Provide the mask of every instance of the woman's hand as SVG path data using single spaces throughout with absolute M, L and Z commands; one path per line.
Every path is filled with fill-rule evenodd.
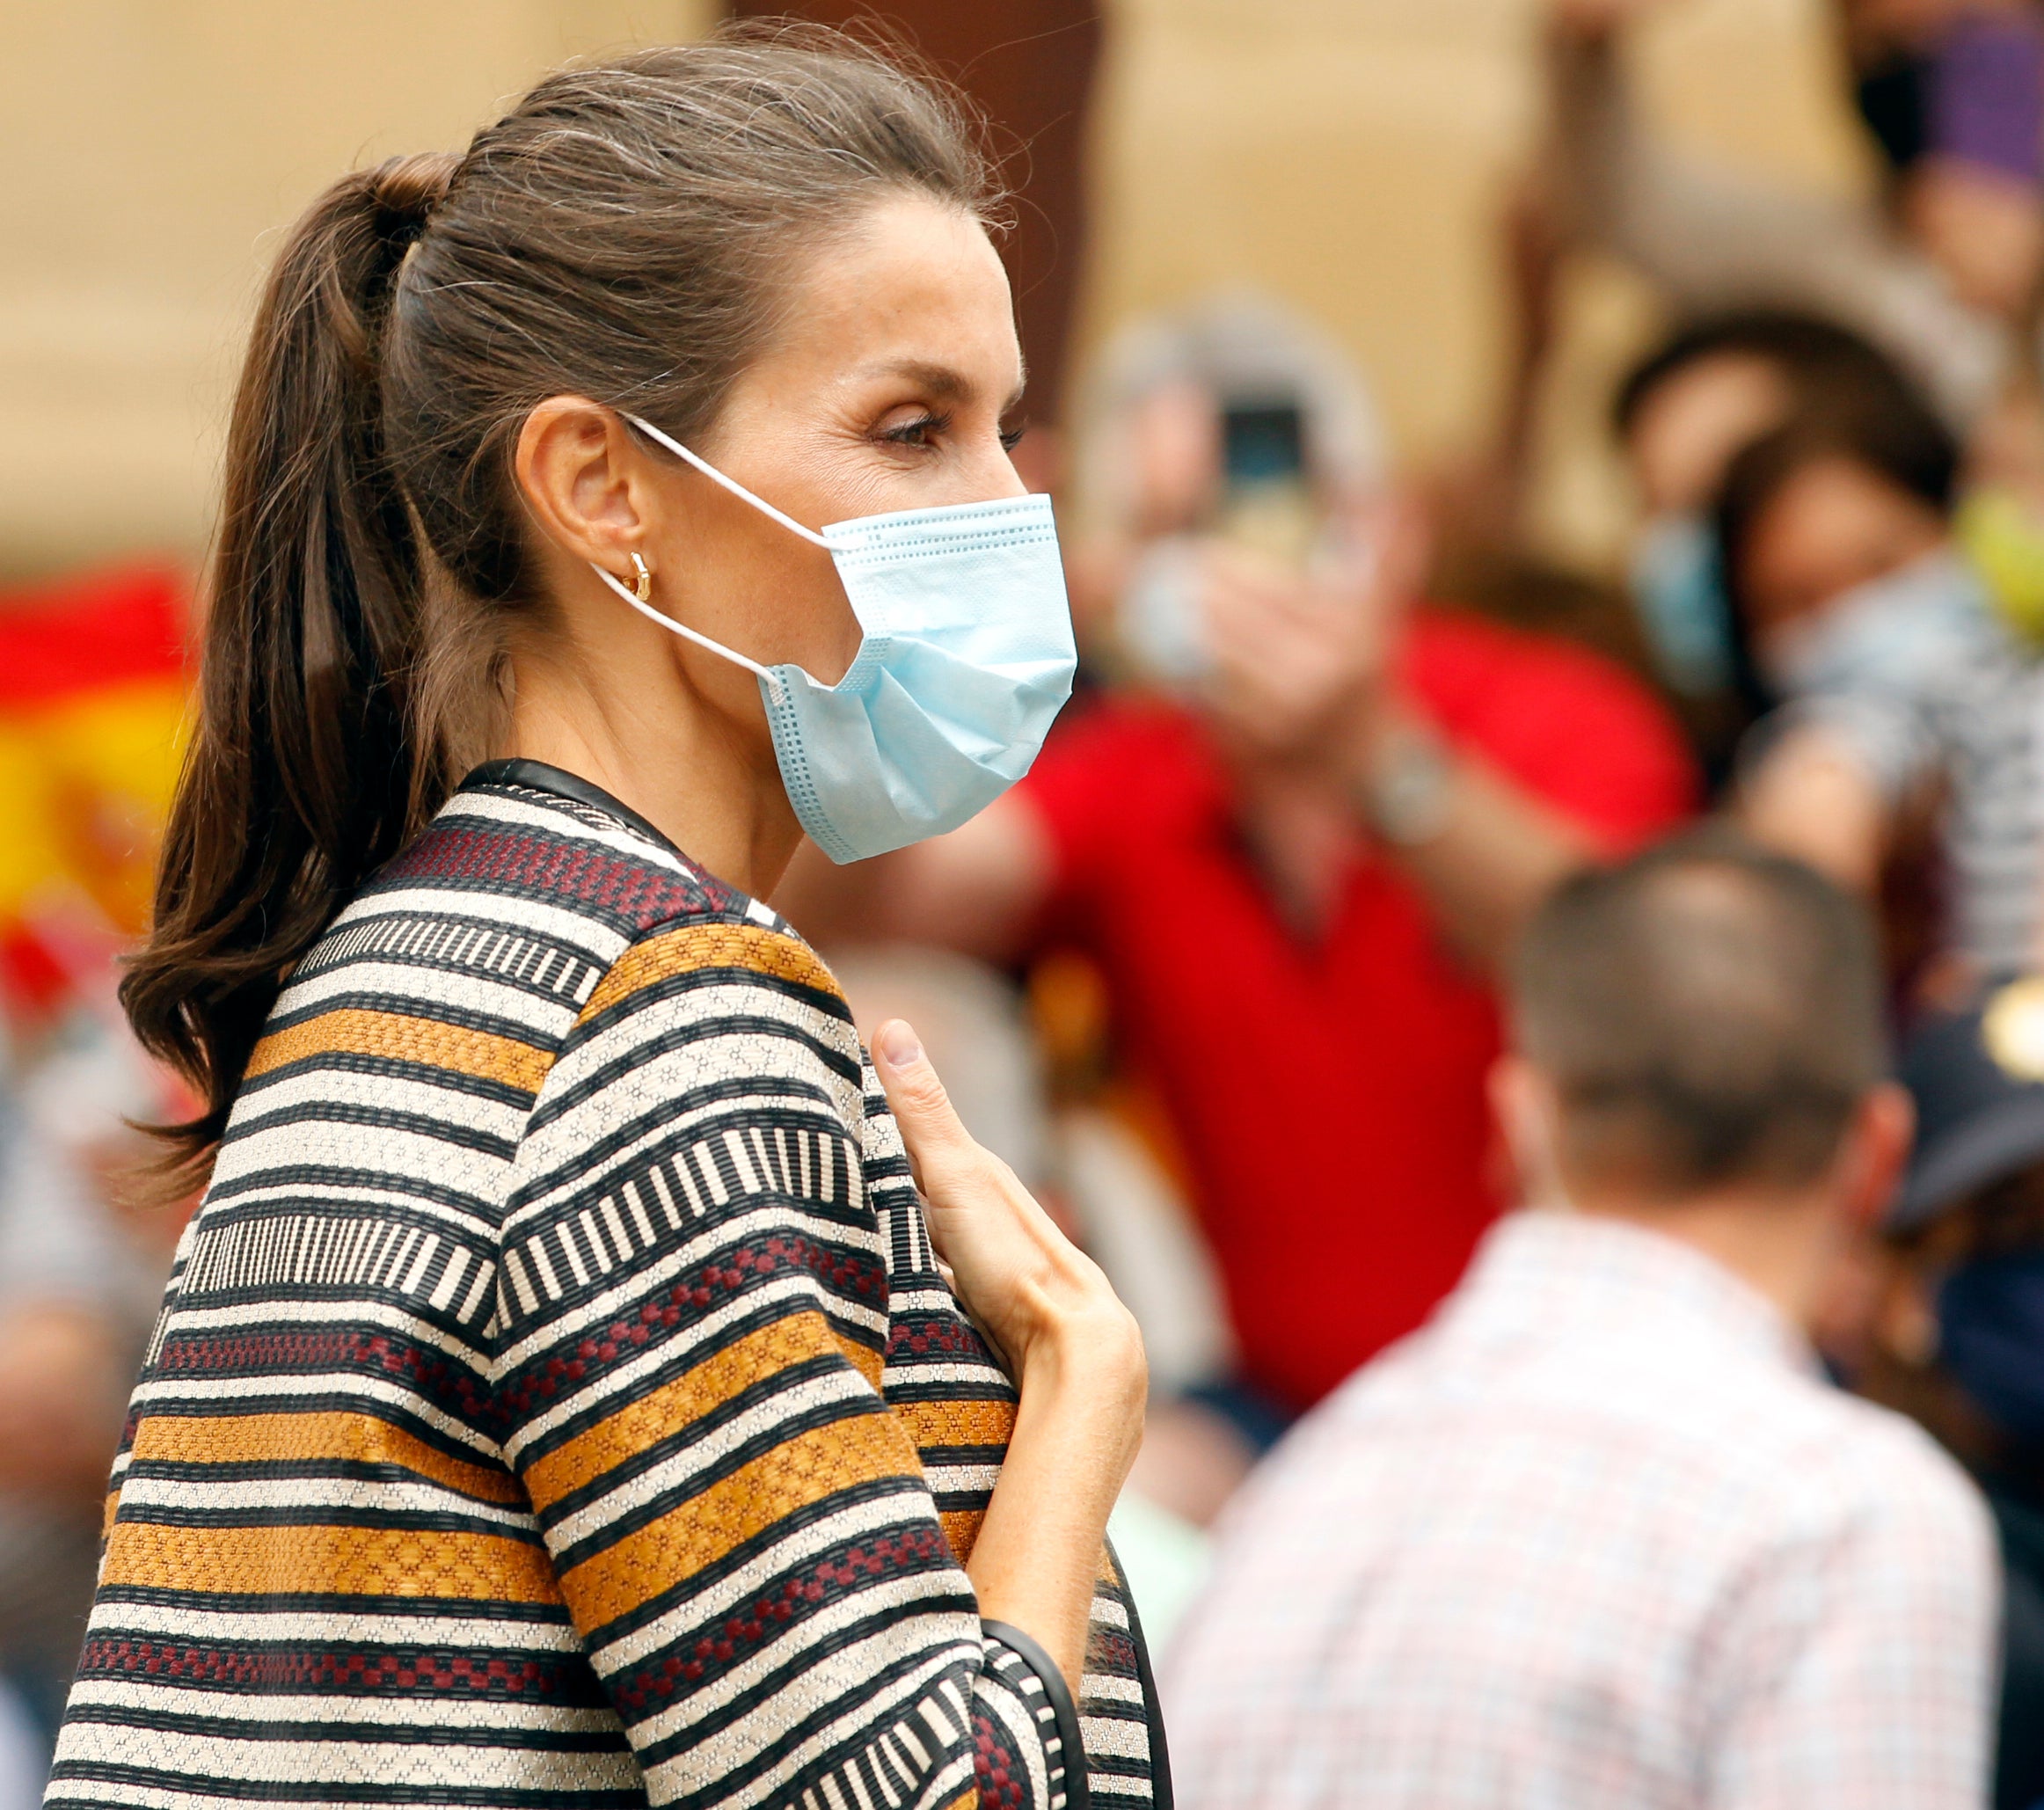
M 1061 1378 L 1078 1363 L 1105 1392 L 1128 1399 L 1139 1423 L 1147 1370 L 1139 1330 L 1099 1266 L 1070 1243 L 1005 1163 L 977 1143 L 962 1125 L 911 1026 L 898 1018 L 880 1025 L 873 1039 L 874 1061 L 924 1197 L 932 1242 L 967 1310 L 996 1346 L 1018 1383 L 1032 1375 Z
M 1036 1638 L 1077 1697 L 1105 1526 L 1141 1442 L 1147 1374 L 1140 1332 L 1099 1267 L 1069 1242 L 1006 1164 L 977 1144 L 961 1125 L 910 1025 L 898 1019 L 881 1024 L 873 1038 L 873 1057 L 926 1201 L 932 1241 L 967 1308 L 1000 1349 L 1021 1392 L 1004 1464 L 966 1566 L 983 1618 L 1010 1624 Z

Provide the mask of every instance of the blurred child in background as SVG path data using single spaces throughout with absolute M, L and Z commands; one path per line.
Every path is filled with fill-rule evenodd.
M 136 1289 L 138 1264 L 87 1175 L 24 1095 L 0 1020 L 0 1690 L 11 1690 L 18 1728 L 33 1730 L 45 1763 L 76 1660 L 91 1594 L 109 1452 L 119 1434 L 123 1383 L 140 1352 L 148 1311 Z
M 2031 0 L 1842 0 L 1835 11 L 1845 69 L 1879 179 L 1863 201 L 1801 193 L 1757 180 L 1674 147 L 1646 128 L 1635 99 L 1624 40 L 1633 21 L 1672 9 L 1662 0 L 1555 0 L 1550 10 L 1552 84 L 1550 145 L 1519 211 L 1526 278 L 1536 290 L 1551 281 L 1561 244 L 1589 245 L 1616 254 L 1648 279 L 1678 317 L 1760 307 L 1792 310 L 1838 324 L 1880 348 L 1924 389 L 1963 448 L 1966 481 L 1955 525 L 1997 606 L 2026 638 L 2044 634 L 2044 392 L 2036 312 L 2044 270 L 2044 17 Z M 1550 303 L 1529 294 L 1529 318 L 1544 319 Z
M 2025 967 L 2034 955 L 2040 894 L 2037 681 L 1953 541 L 1951 521 L 1957 452 L 1936 417 L 1905 397 L 1869 394 L 1792 421 L 1749 447 L 1733 462 L 1716 509 L 1716 531 L 1727 589 L 1760 680 L 1779 706 L 1748 748 L 1739 807 L 1753 833 L 1864 893 L 1872 893 L 1913 816 L 1934 822 L 1943 872 L 1941 912 L 1924 985 L 1945 993 Z
M 1636 365 L 1618 388 L 1611 414 L 1639 512 L 1632 565 L 1632 594 L 1655 671 L 1681 704 L 1715 791 L 1728 776 L 1738 741 L 1766 704 L 1731 612 L 1712 513 L 1729 464 L 1745 448 L 1794 415 L 1865 398 L 1908 399 L 1909 382 L 1888 358 L 1865 339 L 1819 316 L 1756 309 L 1707 317 L 1677 329 Z

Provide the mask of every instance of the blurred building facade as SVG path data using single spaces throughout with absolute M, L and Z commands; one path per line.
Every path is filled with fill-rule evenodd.
M 0 195 L 0 579 L 34 575 L 142 550 L 194 557 L 203 544 L 224 408 L 246 312 L 277 232 L 337 170 L 394 152 L 453 144 L 541 70 L 563 58 L 700 33 L 722 11 L 717 0 L 318 0 L 282 8 L 247 0 L 16 0 L 0 12 L 0 140 L 11 176 Z M 1507 327 L 1496 226 L 1507 186 L 1540 126 L 1532 0 L 1107 0 L 1091 131 L 1090 251 L 1060 245 L 1052 288 L 1077 284 L 1075 365 L 1122 319 L 1224 284 L 1251 281 L 1323 320 L 1373 374 L 1400 450 L 1433 463 L 1480 442 L 1498 403 Z M 1746 165 L 1819 186 L 1866 180 L 1833 75 L 1822 0 L 1693 0 L 1654 21 L 1643 44 L 1649 91 L 1674 129 Z M 1594 560 L 1616 546 L 1614 481 L 1595 431 L 1608 376 L 1650 328 L 1641 296 L 1609 270 L 1573 275 L 1546 420 L 1537 517 L 1559 551 Z M 1018 40 L 1041 30 L 1033 7 L 1018 12 Z

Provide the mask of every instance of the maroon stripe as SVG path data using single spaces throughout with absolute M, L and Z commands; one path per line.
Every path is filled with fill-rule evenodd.
M 610 1682 L 618 1706 L 636 1716 L 653 1712 L 678 1696 L 714 1682 L 722 1673 L 747 1660 L 782 1630 L 869 1584 L 895 1577 L 947 1571 L 952 1564 L 950 1549 L 938 1528 L 922 1525 L 871 1536 L 786 1573 L 768 1593 L 749 1605 L 668 1642 L 668 1650 L 641 1667 L 616 1675 Z
M 414 845 L 386 865 L 372 887 L 378 892 L 395 886 L 440 883 L 533 895 L 605 915 L 620 925 L 638 931 L 685 913 L 737 909 L 737 894 L 704 875 L 682 876 L 586 844 L 536 834 L 452 823 L 427 831 Z
M 383 1691 L 540 1699 L 560 1704 L 600 1704 L 605 1698 L 582 1654 L 511 1655 L 483 1650 L 464 1653 L 422 1648 L 295 1648 L 165 1640 L 107 1634 L 89 1638 L 81 1655 L 80 1676 L 100 1678 L 147 1677 L 188 1684 L 212 1684 L 260 1690 Z

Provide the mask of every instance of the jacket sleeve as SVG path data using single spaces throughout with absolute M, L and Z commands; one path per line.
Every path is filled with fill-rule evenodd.
M 947 1543 L 912 1439 L 879 1393 L 890 1291 L 885 1252 L 859 1163 L 860 1071 L 841 995 L 805 945 L 753 923 L 690 922 L 641 937 L 598 985 L 541 1091 L 521 1147 L 503 1229 L 493 1398 L 505 1455 L 529 1492 L 566 1603 L 643 1768 L 652 1802 L 877 1810 L 984 1803 L 1008 1810 L 1060 1810 L 1084 1789 L 1072 1705 L 1061 1677 L 1022 1635 L 980 1622 L 970 1583 Z

